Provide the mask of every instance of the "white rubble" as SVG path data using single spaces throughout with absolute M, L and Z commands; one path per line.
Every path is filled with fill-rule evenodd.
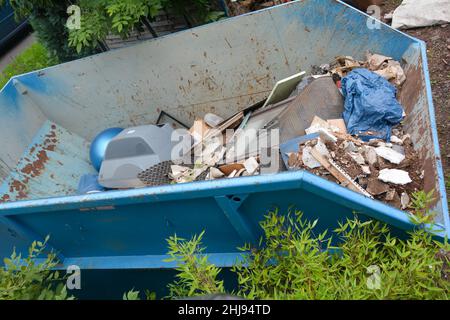
M 243 164 L 244 166 L 246 171 L 251 175 L 258 169 L 259 165 L 255 157 L 249 157 Z
M 309 168 L 312 169 L 316 168 L 321 166 L 321 164 L 313 157 L 311 153 L 312 148 L 311 146 L 307 146 L 303 148 L 302 157 L 303 164 Z
M 365 152 L 365 156 L 367 160 L 367 161 L 370 165 L 374 165 L 378 161 L 377 157 L 377 153 L 376 153 L 374 148 L 372 147 L 366 147 Z
M 390 140 L 392 143 L 402 145 L 403 143 L 403 141 L 401 139 L 394 135 L 393 134 L 390 138 Z
M 379 147 L 375 148 L 375 153 L 376 151 L 377 155 L 395 164 L 399 164 L 405 159 L 405 155 L 402 154 L 390 148 L 381 146 L 383 147 Z
M 410 198 L 406 192 L 403 192 L 401 195 L 401 208 L 404 209 L 408 207 L 410 200 Z
M 408 172 L 403 170 L 395 169 L 382 169 L 379 173 L 378 179 L 382 181 L 387 183 L 391 183 L 399 185 L 404 185 L 409 183 L 412 182 Z
M 363 156 L 360 153 L 352 152 L 347 153 L 360 165 L 364 165 L 365 164 L 365 160 Z
M 361 168 L 364 174 L 369 175 L 371 174 L 370 167 L 366 165 L 362 165 Z

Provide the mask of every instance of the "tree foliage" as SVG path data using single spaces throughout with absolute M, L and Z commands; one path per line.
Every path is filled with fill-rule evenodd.
M 96 46 L 98 42 L 104 40 L 108 33 L 119 35 L 123 38 L 129 36 L 130 32 L 140 25 L 144 19 L 152 20 L 161 10 L 166 10 L 185 17 L 189 17 L 192 23 L 195 25 L 218 19 L 224 13 L 211 11 L 211 5 L 209 0 L 79 0 L 77 4 L 81 7 L 81 29 L 70 30 L 69 41 L 70 45 L 80 51 L 84 48 L 89 47 Z
M 209 0 L 77 0 L 73 1 L 67 0 L 11 0 L 10 2 L 15 11 L 17 18 L 28 17 L 31 24 L 38 35 L 40 41 L 60 62 L 64 62 L 95 53 L 101 51 L 103 42 L 108 34 L 115 34 L 125 38 L 136 28 L 141 26 L 143 20 L 147 19 L 151 21 L 160 10 L 166 10 L 185 17 L 194 25 L 216 20 L 222 16 L 223 12 L 213 11 Z M 80 28 L 70 30 L 65 26 L 69 17 L 67 10 L 70 5 L 76 5 L 80 7 L 81 13 L 81 21 Z M 0 0 L 0 5 L 4 4 L 6 0 Z

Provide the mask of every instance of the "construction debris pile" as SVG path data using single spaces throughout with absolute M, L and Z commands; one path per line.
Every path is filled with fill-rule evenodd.
M 404 132 L 401 122 L 406 113 L 396 98 L 397 89 L 407 78 L 399 63 L 391 58 L 377 54 L 367 53 L 366 61 L 359 61 L 348 56 L 338 57 L 331 63 L 312 68 L 312 74 L 308 77 L 303 71 L 277 82 L 267 98 L 225 119 L 216 114 L 209 113 L 195 120 L 192 126 L 188 127 L 165 112 L 161 114 L 156 124 L 125 129 L 109 142 L 98 180 L 102 187 L 119 189 L 238 177 L 302 169 L 348 188 L 365 196 L 385 202 L 397 208 L 407 210 L 413 192 L 423 189 L 423 168 L 410 136 Z M 185 143 L 177 144 L 173 139 L 175 130 Z
M 328 180 L 339 184 L 368 197 L 380 200 L 400 209 L 408 208 L 411 193 L 423 188 L 423 173 L 417 153 L 414 149 L 409 135 L 404 133 L 400 124 L 395 128 L 389 142 L 379 139 L 372 139 L 366 142 L 347 134 L 344 129 L 331 126 L 328 122 L 316 117 L 307 132 L 311 133 L 311 138 L 299 144 L 297 152 L 288 152 L 288 169 L 305 169 Z

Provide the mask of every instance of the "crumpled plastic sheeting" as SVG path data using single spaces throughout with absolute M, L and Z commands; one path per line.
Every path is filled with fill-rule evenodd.
M 404 0 L 400 6 L 394 11 L 392 19 L 392 28 L 408 28 L 421 27 L 446 23 L 450 22 L 450 0 Z
M 372 138 L 377 138 L 389 140 L 391 133 L 391 127 L 399 123 L 402 119 L 403 109 L 396 98 L 396 88 L 384 78 L 373 72 L 363 68 L 355 69 L 342 79 L 342 91 L 345 99 L 344 106 L 343 118 L 346 124 L 348 133 L 353 134 L 358 134 L 360 138 L 367 141 Z

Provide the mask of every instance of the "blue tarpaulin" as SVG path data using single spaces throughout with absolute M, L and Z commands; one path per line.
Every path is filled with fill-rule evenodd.
M 350 72 L 347 76 L 342 79 L 342 90 L 345 99 L 343 117 L 347 127 L 347 131 L 351 134 L 358 134 L 363 140 L 367 140 L 371 138 L 380 138 L 390 140 L 391 127 L 397 124 L 402 120 L 403 114 L 403 109 L 396 98 L 396 88 L 384 78 L 373 72 L 363 68 L 358 68 Z M 371 134 L 367 134 L 370 130 Z

